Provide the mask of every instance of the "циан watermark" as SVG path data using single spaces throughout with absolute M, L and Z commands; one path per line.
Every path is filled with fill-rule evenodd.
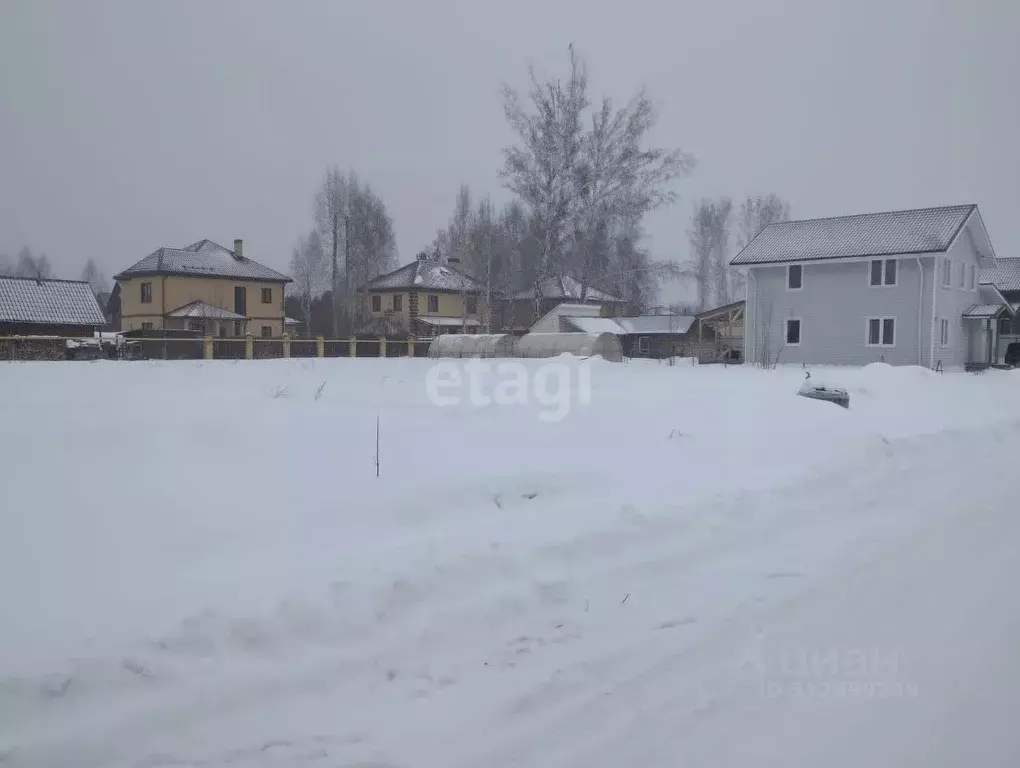
M 477 407 L 496 405 L 540 405 L 538 419 L 548 422 L 558 422 L 566 417 L 575 405 L 589 405 L 591 400 L 590 368 L 583 363 L 574 365 L 552 361 L 529 366 L 517 361 L 503 361 L 498 363 L 477 359 L 441 361 L 431 368 L 426 375 L 426 390 L 428 398 L 434 404 L 442 407 L 468 404 Z
M 770 652 L 759 643 L 746 649 L 740 664 L 741 671 L 753 673 L 757 677 L 761 696 L 768 699 L 863 700 L 901 699 L 916 698 L 919 694 L 919 684 L 907 676 L 901 652 L 897 649 L 845 647 L 806 648 L 802 647 L 782 647 Z

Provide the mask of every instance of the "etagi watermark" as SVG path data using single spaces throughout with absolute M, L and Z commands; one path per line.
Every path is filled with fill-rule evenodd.
M 759 679 L 761 696 L 768 699 L 838 699 L 849 700 L 910 699 L 919 696 L 919 685 L 906 677 L 901 653 L 895 649 L 867 648 L 781 648 L 775 653 L 767 653 L 760 645 L 747 648 L 741 661 L 740 668 L 756 673 Z
M 542 407 L 537 417 L 544 422 L 558 422 L 565 418 L 576 404 L 589 405 L 591 400 L 591 369 L 583 363 L 573 365 L 557 362 L 551 362 L 528 366 L 521 362 L 513 361 L 494 362 L 477 359 L 460 361 L 440 361 L 426 375 L 426 390 L 430 401 L 440 407 L 467 404 L 478 407 L 493 405 L 522 405 L 537 404 Z

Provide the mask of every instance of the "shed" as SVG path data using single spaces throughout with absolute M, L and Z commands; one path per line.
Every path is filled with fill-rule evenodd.
M 51 279 L 0 277 L 0 335 L 38 335 L 92 337 L 95 331 L 106 324 L 106 319 L 87 282 Z
M 547 358 L 566 353 L 582 356 L 602 356 L 606 361 L 622 362 L 623 357 L 622 348 L 619 338 L 611 333 L 529 333 L 521 338 L 517 343 L 516 353 L 518 357 L 529 358 Z
M 512 357 L 514 353 L 514 338 L 507 334 L 481 334 L 477 335 L 461 334 L 447 334 L 433 338 L 429 346 L 427 355 L 432 358 L 455 357 L 503 358 Z

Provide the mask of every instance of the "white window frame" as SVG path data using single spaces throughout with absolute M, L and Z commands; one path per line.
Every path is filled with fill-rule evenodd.
M 949 320 L 946 318 L 940 318 L 939 327 L 939 348 L 944 349 L 950 347 L 950 335 Z
M 974 291 L 976 290 L 976 265 L 968 265 L 968 286 L 969 290 Z
M 786 270 L 786 287 L 787 291 L 799 291 L 803 289 L 804 279 L 804 268 L 802 264 L 788 264 Z M 798 267 L 800 271 L 800 285 L 797 287 L 791 287 L 790 280 L 791 268 Z
M 899 259 L 892 258 L 890 259 L 872 259 L 868 261 L 867 277 L 868 285 L 873 288 L 884 287 L 894 287 L 898 285 L 899 269 Z M 895 269 L 895 280 L 892 282 L 887 282 L 887 266 L 888 262 L 893 262 L 896 264 Z M 880 263 L 880 283 L 876 284 L 872 282 L 872 270 L 875 263 Z
M 865 342 L 867 347 L 879 348 L 893 348 L 896 346 L 897 328 L 897 318 L 894 316 L 871 316 L 866 318 L 865 327 Z M 870 336 L 870 325 L 872 321 L 879 321 L 879 343 L 871 343 Z M 883 341 L 885 324 L 890 319 L 893 323 L 893 338 L 891 343 L 886 343 Z
M 951 287 L 952 281 L 952 260 L 948 258 L 945 258 L 942 265 L 942 287 L 947 288 Z
M 959 289 L 966 289 L 966 276 L 967 266 L 964 262 L 960 262 L 960 276 Z
M 797 347 L 802 345 L 803 339 L 803 324 L 802 319 L 798 317 L 786 319 L 784 323 L 784 334 L 783 338 L 785 346 Z M 789 324 L 793 322 L 798 323 L 798 342 L 789 342 Z

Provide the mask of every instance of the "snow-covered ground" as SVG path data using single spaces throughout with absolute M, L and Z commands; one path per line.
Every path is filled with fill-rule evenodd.
M 812 380 L 849 389 L 851 409 L 797 397 L 803 371 L 553 360 L 570 379 L 569 413 L 549 421 L 552 401 L 482 406 L 469 400 L 442 408 L 429 399 L 434 360 L 362 360 L 0 364 L 0 765 L 7 766 L 506 766 L 983 766 L 1020 764 L 1020 599 L 1020 535 L 1014 479 L 1020 451 L 1020 373 L 946 374 L 886 366 L 813 372 Z M 548 361 L 524 362 L 539 395 L 549 390 Z M 507 377 L 493 370 L 476 387 L 492 395 Z

